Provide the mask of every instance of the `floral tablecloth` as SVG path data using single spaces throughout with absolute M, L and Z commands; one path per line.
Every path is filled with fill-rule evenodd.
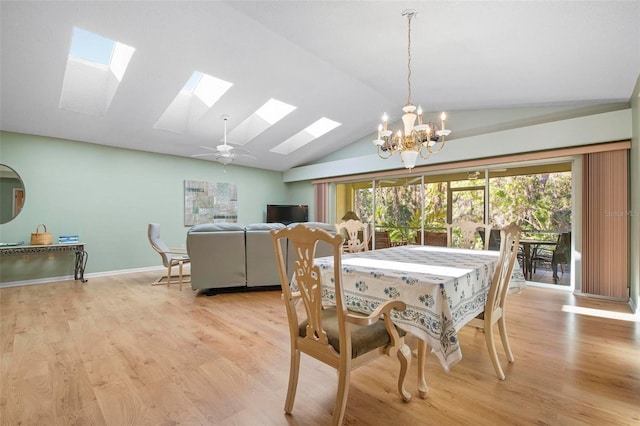
M 499 253 L 495 251 L 485 251 L 427 246 L 400 246 L 385 249 L 342 255 L 342 277 L 346 303 L 349 308 L 364 313 L 370 313 L 381 303 L 391 299 L 399 299 L 406 303 L 407 309 L 401 312 L 393 311 L 393 320 L 395 324 L 427 342 L 446 370 L 463 358 L 456 333 L 469 321 L 482 312 Z M 335 303 L 335 294 L 333 290 L 333 257 L 316 258 L 316 264 L 320 266 L 322 276 L 324 300 Z M 511 280 L 524 285 L 524 278 L 519 268 L 515 267 Z

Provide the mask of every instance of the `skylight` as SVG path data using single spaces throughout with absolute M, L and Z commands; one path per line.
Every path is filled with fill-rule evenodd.
M 82 29 L 74 27 L 60 99 L 60 108 L 82 113 L 101 116 L 105 114 L 111 103 L 119 85 L 124 75 L 135 48 Z
M 277 100 L 272 98 L 267 102 L 255 112 L 255 114 L 266 121 L 270 125 L 272 125 L 279 121 L 294 110 L 296 109 L 296 107 Z
M 196 71 L 192 76 L 183 89 L 183 91 L 188 91 L 189 85 L 192 79 L 197 78 L 199 78 L 192 91 L 193 94 L 205 103 L 209 108 L 215 104 L 234 83 L 231 83 L 203 73 Z
M 312 141 L 329 132 L 341 125 L 341 123 L 336 122 L 325 117 L 323 117 L 309 126 L 270 150 L 272 152 L 286 155 L 304 146 Z
M 229 138 L 235 143 L 233 144 L 244 145 L 250 141 L 292 112 L 296 107 L 272 98 L 263 105 L 255 112 L 232 130 L 229 134 Z
M 195 70 L 190 77 L 165 111 L 155 124 L 154 128 L 167 130 L 178 133 L 183 133 L 193 124 L 199 120 L 230 88 L 234 84 L 201 72 Z
M 73 36 L 69 55 L 81 59 L 101 65 L 108 66 L 111 60 L 111 56 L 115 45 L 114 41 L 94 33 L 75 27 L 73 28 Z

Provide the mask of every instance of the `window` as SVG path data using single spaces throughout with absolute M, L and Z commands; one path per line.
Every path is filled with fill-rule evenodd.
M 488 223 L 499 229 L 511 222 L 517 222 L 523 229 L 523 237 L 543 241 L 555 242 L 561 234 L 571 232 L 571 163 L 565 162 L 551 164 L 447 173 L 446 174 L 388 178 L 336 184 L 336 217 L 340 218 L 349 211 L 353 211 L 365 222 L 372 223 L 377 231 L 388 231 L 392 245 L 421 243 L 419 232 L 431 231 L 443 232 L 446 223 L 467 220 Z M 541 270 L 551 265 L 540 265 Z M 569 278 L 565 277 L 564 281 L 568 286 Z

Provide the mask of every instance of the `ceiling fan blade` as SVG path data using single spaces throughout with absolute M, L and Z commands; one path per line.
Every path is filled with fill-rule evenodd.
M 201 148 L 206 149 L 212 151 L 216 151 L 217 153 L 217 150 L 218 149 L 207 146 L 200 146 Z
M 234 152 L 238 154 L 249 155 L 250 153 L 250 151 L 248 149 L 236 146 L 232 146 Z
M 200 157 L 207 156 L 216 155 L 216 153 L 212 153 L 214 152 L 210 153 L 196 154 L 191 155 L 191 157 Z

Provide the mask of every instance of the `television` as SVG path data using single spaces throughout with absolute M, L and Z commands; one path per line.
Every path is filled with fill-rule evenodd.
M 301 222 L 308 222 L 308 205 L 279 205 L 269 204 L 267 206 L 266 223 L 281 223 L 288 226 L 290 223 Z

